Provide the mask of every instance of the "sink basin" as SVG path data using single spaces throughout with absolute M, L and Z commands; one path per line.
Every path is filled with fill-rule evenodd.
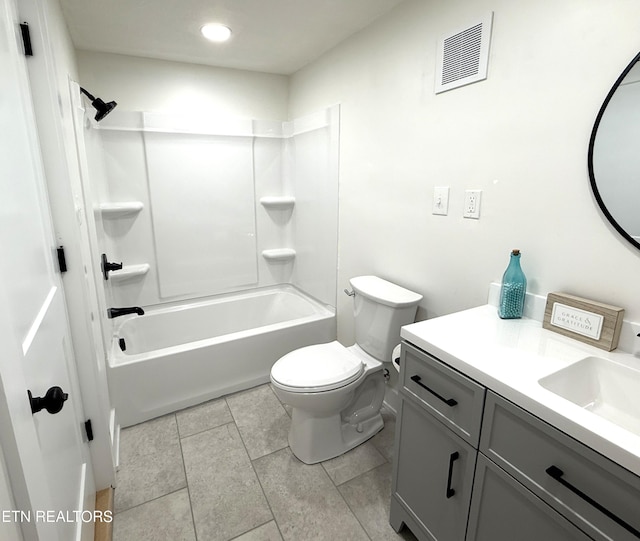
M 640 371 L 612 361 L 597 357 L 587 357 L 539 380 L 540 385 L 546 389 L 579 406 L 640 436 Z

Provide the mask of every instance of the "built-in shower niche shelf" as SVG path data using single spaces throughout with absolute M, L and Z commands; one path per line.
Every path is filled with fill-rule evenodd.
M 290 209 L 295 205 L 295 197 L 291 196 L 267 196 L 260 199 L 260 203 L 267 209 L 277 209 L 281 210 Z
M 284 248 L 278 249 L 270 249 L 262 251 L 262 255 L 267 261 L 272 262 L 285 262 L 293 260 L 296 256 L 296 252 L 294 249 Z
M 134 278 L 143 276 L 147 274 L 150 268 L 150 265 L 146 263 L 142 264 L 132 265 L 123 266 L 123 268 L 119 270 L 111 271 L 109 277 L 115 282 L 128 280 Z
M 144 207 L 144 203 L 137 201 L 131 201 L 129 202 L 107 203 L 100 203 L 99 208 L 103 216 L 109 218 L 116 218 L 139 213 Z

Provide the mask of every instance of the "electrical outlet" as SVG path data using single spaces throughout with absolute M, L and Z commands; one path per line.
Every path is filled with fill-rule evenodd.
M 475 219 L 479 219 L 480 215 L 481 190 L 466 190 L 465 193 L 463 213 L 463 217 Z
M 433 202 L 432 214 L 437 215 L 448 215 L 449 187 L 434 187 Z

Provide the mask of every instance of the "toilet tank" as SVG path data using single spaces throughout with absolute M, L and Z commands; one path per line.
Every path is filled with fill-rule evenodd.
M 382 362 L 390 362 L 393 348 L 400 342 L 400 327 L 414 322 L 418 304 L 423 296 L 375 276 L 361 276 L 349 279 L 354 292 L 354 310 L 356 343 L 371 356 Z

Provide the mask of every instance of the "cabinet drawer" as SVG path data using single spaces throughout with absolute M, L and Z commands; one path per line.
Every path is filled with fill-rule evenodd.
M 485 388 L 431 356 L 403 341 L 401 359 L 402 389 L 403 394 L 418 404 L 474 447 L 478 445 L 485 392 Z
M 479 450 L 513 476 L 525 486 L 594 539 L 614 541 L 638 541 L 640 537 L 640 478 L 558 430 L 493 393 L 489 391 L 486 401 L 483 430 Z

